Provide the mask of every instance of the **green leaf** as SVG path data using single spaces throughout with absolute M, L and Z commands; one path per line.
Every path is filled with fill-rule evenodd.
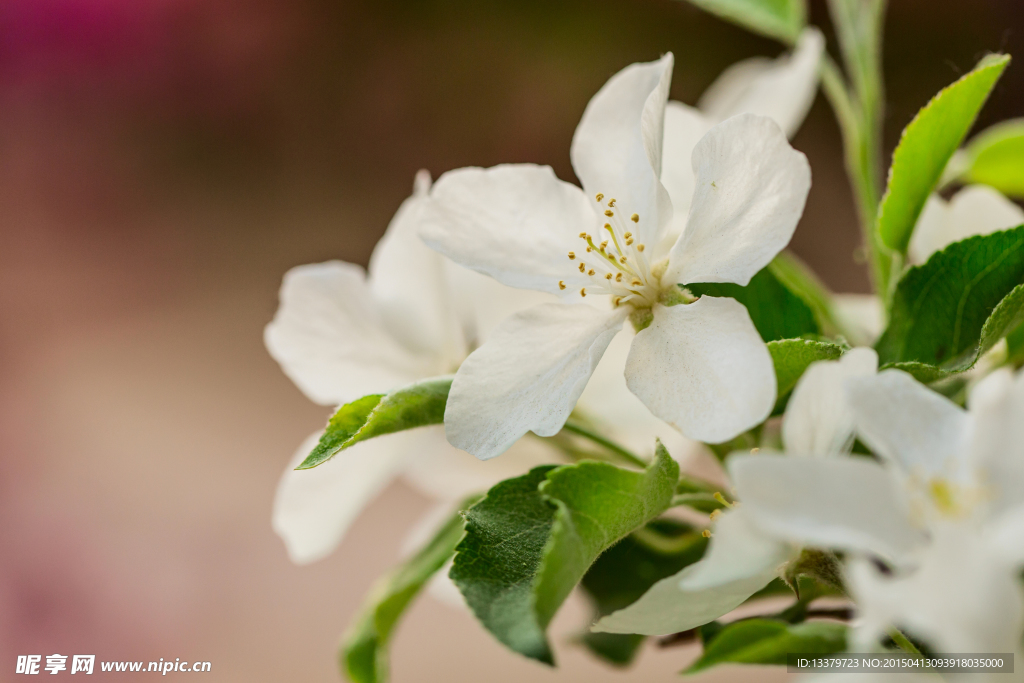
M 746 287 L 731 283 L 703 283 L 686 285 L 686 289 L 696 296 L 730 297 L 735 299 L 745 306 L 763 340 L 767 342 L 775 340 L 792 338 L 807 334 L 819 334 L 821 330 L 813 310 L 804 300 L 788 288 L 776 275 L 771 264 L 757 273 Z
M 689 0 L 695 5 L 724 19 L 757 33 L 778 39 L 789 44 L 794 43 L 806 23 L 806 0 Z
M 456 514 L 438 531 L 429 543 L 401 566 L 375 584 L 359 615 L 343 638 L 340 653 L 342 666 L 349 679 L 357 683 L 383 683 L 389 679 L 389 639 L 399 618 L 431 577 L 440 570 L 452 555 L 456 545 L 463 536 L 463 520 L 461 514 Z
M 787 339 L 769 342 L 767 346 L 773 360 L 777 382 L 777 403 L 782 403 L 788 396 L 804 372 L 811 363 L 821 360 L 836 360 L 843 354 L 843 347 L 833 343 L 800 339 Z
M 818 278 L 811 269 L 792 253 L 784 251 L 776 256 L 767 268 L 778 281 L 811 309 L 821 333 L 834 336 L 838 330 L 838 325 L 832 310 L 832 297 L 828 289 Z
M 905 252 L 913 227 L 928 196 L 935 188 L 949 160 L 971 127 L 992 88 L 1010 60 L 1008 55 L 989 55 L 982 59 L 974 70 L 940 92 L 917 115 L 904 131 L 893 157 L 888 186 L 879 209 L 878 230 L 883 241 L 889 246 L 901 252 Z
M 634 603 L 656 582 L 674 574 L 700 559 L 706 548 L 707 540 L 689 524 L 670 519 L 658 519 L 617 543 L 600 556 L 583 577 L 580 585 L 593 600 L 599 618 Z M 630 663 L 645 639 L 643 635 L 588 632 L 583 636 L 583 643 L 595 654 L 609 663 L 622 666 Z
M 948 161 L 966 136 L 994 85 L 1009 62 L 1009 56 L 996 54 L 984 57 L 972 71 L 941 91 L 921 110 L 904 130 L 893 156 L 886 192 L 880 204 L 877 225 L 878 234 L 886 245 L 901 253 L 905 253 L 916 221 L 928 197 L 937 185 Z
M 361 441 L 374 437 L 423 426 L 442 423 L 448 394 L 452 381 L 452 377 L 440 377 L 421 381 L 385 394 L 368 395 L 340 407 L 331 418 L 317 446 L 296 469 L 308 469 L 324 463 L 341 451 Z
M 692 674 L 722 663 L 767 664 L 786 664 L 787 654 L 794 652 L 814 654 L 826 654 L 845 651 L 848 627 L 844 624 L 817 621 L 791 625 L 783 621 L 771 619 L 746 619 L 725 626 L 706 644 L 702 656 L 682 673 Z
M 1020 285 L 1024 280 L 1024 225 L 1017 228 L 962 240 L 933 255 L 925 264 L 908 269 L 896 286 L 889 325 L 876 344 L 880 363 L 908 371 L 922 381 L 929 382 L 971 368 L 978 358 L 1024 319 L 1024 290 Z
M 623 469 L 606 463 L 590 461 L 555 468 L 539 467 L 522 476 L 499 483 L 466 514 L 466 536 L 458 546 L 450 575 L 483 625 L 500 641 L 518 653 L 553 665 L 553 656 L 545 631 L 554 614 L 600 554 L 632 531 L 644 525 L 669 507 L 678 477 L 678 466 L 662 448 L 652 464 L 642 472 Z
M 964 153 L 966 169 L 961 177 L 965 182 L 987 184 L 1009 196 L 1024 197 L 1024 117 L 1001 122 L 987 129 L 973 138 L 965 148 Z

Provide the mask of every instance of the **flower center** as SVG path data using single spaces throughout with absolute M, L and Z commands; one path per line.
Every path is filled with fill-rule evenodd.
M 639 224 L 640 216 L 634 212 L 625 219 L 625 214 L 616 204 L 616 199 L 611 198 L 604 204 L 605 195 L 600 193 L 595 196 L 599 204 L 606 207 L 603 213 L 605 222 L 596 236 L 583 232 L 579 236 L 584 243 L 584 252 L 569 251 L 568 259 L 577 263 L 577 269 L 591 278 L 591 283 L 580 289 L 579 295 L 584 298 L 588 293 L 609 295 L 615 307 L 627 304 L 635 308 L 648 308 L 658 301 L 660 290 L 660 280 L 652 274 L 651 265 L 643 243 L 638 243 L 632 231 Z M 564 290 L 566 286 L 564 281 L 559 281 L 559 287 Z

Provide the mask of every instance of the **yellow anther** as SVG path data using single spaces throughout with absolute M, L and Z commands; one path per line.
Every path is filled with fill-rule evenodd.
M 638 223 L 639 219 L 639 215 L 635 213 L 631 215 L 631 219 L 634 223 Z
M 720 509 L 716 509 L 711 512 L 709 516 L 710 520 L 714 521 L 718 517 L 722 514 Z
M 588 277 L 589 276 L 593 276 L 595 274 L 595 270 L 594 269 L 589 269 L 587 272 Z
M 602 193 L 597 193 L 596 196 L 596 200 L 599 202 L 603 200 L 604 196 Z
M 559 281 L 559 289 L 561 290 L 565 290 L 566 288 L 564 281 Z
M 586 296 L 586 292 L 585 288 L 581 288 L 580 293 L 582 298 Z
M 587 237 L 587 233 L 585 232 L 581 232 L 578 236 L 579 238 L 586 239 Z
M 642 244 L 638 244 L 637 249 L 639 252 L 643 252 L 645 248 L 645 245 L 641 243 Z
M 592 248 L 589 246 L 586 247 L 586 252 L 592 252 Z
M 705 538 L 710 538 L 712 537 L 712 533 L 710 529 L 706 529 L 702 531 L 702 536 Z
M 624 237 L 628 239 L 632 237 L 632 233 L 628 231 L 624 233 Z
M 612 227 L 609 222 L 604 225 L 604 228 L 610 231 L 612 231 Z
M 639 286 L 643 284 L 639 279 L 633 279 L 631 283 L 632 286 Z
M 627 238 L 625 241 L 626 245 L 629 246 L 633 244 L 634 240 L 631 238 Z
M 605 210 L 604 215 L 608 217 L 610 217 L 614 216 L 614 213 L 610 210 Z
M 620 272 L 616 274 L 615 279 L 616 282 L 621 282 L 622 278 L 622 273 Z
M 620 296 L 616 296 L 615 298 L 614 296 L 612 301 L 614 306 L 616 307 L 620 305 L 622 297 Z
M 599 249 L 603 251 L 607 246 L 608 244 L 608 240 L 605 240 L 600 243 L 599 248 Z
M 568 252 L 568 257 L 570 260 L 574 260 L 576 257 L 576 256 L 573 250 Z
M 585 265 L 582 261 L 579 265 L 579 271 L 581 272 L 585 272 Z
M 609 200 L 608 205 L 610 207 L 614 207 L 617 200 L 614 198 L 613 198 Z
M 607 280 L 611 280 L 613 276 L 612 275 L 611 273 L 607 273 L 605 276 L 606 281 Z
M 627 257 L 625 256 L 621 256 L 619 260 L 619 261 L 621 264 L 625 264 L 627 261 Z

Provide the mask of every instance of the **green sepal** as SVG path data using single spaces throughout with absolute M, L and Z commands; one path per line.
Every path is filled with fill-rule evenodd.
M 769 619 L 746 619 L 724 626 L 706 642 L 702 656 L 681 673 L 694 674 L 716 665 L 728 663 L 774 665 L 784 665 L 790 652 L 822 654 L 841 652 L 846 649 L 848 627 L 844 624 L 820 621 L 809 621 L 794 625 L 781 620 Z

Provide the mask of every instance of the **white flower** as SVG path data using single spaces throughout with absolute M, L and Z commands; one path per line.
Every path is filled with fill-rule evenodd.
M 848 386 L 859 435 L 884 462 L 858 457 L 797 463 L 781 458 L 734 457 L 729 470 L 744 489 L 744 506 L 779 538 L 885 560 L 896 574 L 889 577 L 868 561 L 854 561 L 849 576 L 864 625 L 859 638 L 870 642 L 892 625 L 904 626 L 939 649 L 952 652 L 1011 651 L 1024 621 L 1024 601 L 1015 577 L 1024 561 L 1024 438 L 1024 378 L 1004 369 L 992 374 L 973 389 L 968 412 L 898 370 L 886 370 L 875 377 L 851 380 Z
M 748 482 L 734 478 L 737 497 L 741 502 L 718 516 L 707 552 L 701 561 L 656 584 L 638 602 L 600 621 L 594 630 L 655 635 L 691 629 L 726 614 L 778 576 L 786 563 L 798 556 L 801 544 L 774 535 L 770 528 L 763 527 L 761 517 L 751 513 L 745 499 Z M 878 357 L 872 349 L 853 349 L 837 361 L 818 361 L 808 368 L 794 390 L 783 419 L 782 433 L 786 456 L 776 459 L 788 459 L 798 466 L 810 460 L 846 459 L 853 441 L 853 417 L 843 387 L 850 378 L 874 375 Z
M 908 247 L 908 256 L 911 263 L 922 264 L 934 253 L 955 242 L 977 235 L 984 235 L 1024 224 L 1024 210 L 996 190 L 986 185 L 969 185 L 960 190 L 948 202 L 935 193 L 929 197 L 918 219 Z
M 266 347 L 298 387 L 314 402 L 333 407 L 371 393 L 382 393 L 418 380 L 453 373 L 465 356 L 506 314 L 546 299 L 545 295 L 514 290 L 451 263 L 424 246 L 417 236 L 420 210 L 429 188 L 430 178 L 424 171 L 417 176 L 415 194 L 401 206 L 371 257 L 368 277 L 360 266 L 336 261 L 293 268 L 283 279 L 280 308 L 265 332 Z M 485 464 L 447 444 L 441 425 L 379 437 L 353 446 L 322 465 L 306 471 L 294 469 L 314 447 L 320 434 L 311 435 L 298 449 L 280 481 L 274 506 L 273 527 L 285 542 L 292 561 L 305 564 L 324 557 L 336 547 L 360 511 L 399 474 L 413 486 L 451 510 L 464 496 L 482 491 L 502 479 L 520 474 L 531 465 L 558 461 L 557 451 L 537 439 L 516 444 L 507 463 Z
M 824 38 L 818 29 L 809 26 L 802 33 L 793 52 L 774 59 L 755 57 L 738 62 L 729 67 L 706 89 L 695 107 L 676 101 L 669 101 L 665 110 L 663 162 L 661 180 L 669 194 L 674 208 L 674 215 L 668 236 L 673 239 L 682 231 L 695 185 L 695 176 L 690 161 L 696 143 L 715 125 L 738 114 L 750 113 L 768 117 L 775 121 L 789 138 L 793 137 L 809 111 L 817 92 L 820 59 L 824 49 Z
M 624 365 L 627 385 L 655 416 L 679 428 L 687 437 L 709 442 L 723 442 L 766 418 L 776 398 L 772 361 L 745 308 L 733 299 L 705 297 L 693 302 L 675 283 L 732 282 L 744 285 L 782 249 L 793 234 L 811 182 L 806 157 L 791 148 L 775 122 L 747 113 L 714 126 L 694 149 L 692 161 L 697 181 L 686 229 L 667 254 L 658 247 L 672 215 L 672 205 L 659 179 L 662 163 L 662 125 L 672 66 L 671 54 L 656 62 L 632 65 L 613 77 L 591 100 L 575 133 L 571 158 L 586 191 L 557 179 L 550 168 L 524 164 L 462 169 L 444 174 L 434 186 L 424 217 L 423 239 L 454 260 L 511 286 L 562 294 L 580 303 L 545 304 L 511 316 L 460 366 L 449 397 L 445 420 L 449 442 L 483 459 L 497 456 L 530 430 L 545 437 L 557 432 L 571 412 L 600 359 L 627 317 L 639 328 Z

